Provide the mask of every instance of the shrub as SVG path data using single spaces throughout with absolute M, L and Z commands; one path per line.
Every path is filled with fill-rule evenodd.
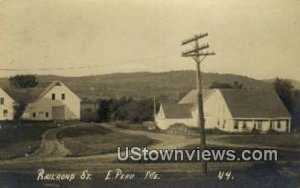
M 177 123 L 172 125 L 167 129 L 167 133 L 174 134 L 187 134 L 189 133 L 189 129 L 191 129 L 186 125 L 181 123 Z

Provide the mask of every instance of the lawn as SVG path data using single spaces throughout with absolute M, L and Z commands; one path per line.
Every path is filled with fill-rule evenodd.
M 123 133 L 113 131 L 102 126 L 96 125 L 82 125 L 84 126 L 70 127 L 65 129 L 59 132 L 57 136 L 60 142 L 63 142 L 65 146 L 72 154 L 68 156 L 85 156 L 101 154 L 109 153 L 113 153 L 117 151 L 117 146 L 129 146 L 127 147 L 135 146 L 139 146 L 143 147 L 154 143 L 156 141 L 145 136 L 135 135 L 131 135 Z
M 17 126 L 11 125 L 12 126 L 7 126 L 4 128 L 0 129 L 0 158 L 1 160 L 6 159 L 10 159 L 20 157 L 33 152 L 34 151 L 39 147 L 41 139 L 41 135 L 47 130 L 54 127 L 55 126 L 51 123 L 28 123 Z
M 256 145 L 265 146 L 279 147 L 294 148 L 300 148 L 300 134 L 277 134 L 279 135 L 273 134 L 267 134 L 265 135 L 234 135 L 222 137 L 220 137 L 220 141 L 226 142 L 227 143 L 238 144 L 242 144 L 254 146 Z

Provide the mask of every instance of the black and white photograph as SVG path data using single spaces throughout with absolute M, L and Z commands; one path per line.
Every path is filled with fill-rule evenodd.
M 66 188 L 127 187 L 203 187 L 296 188 L 300 186 L 300 0 L 168 0 L 129 0 L 0 0 L 0 188 Z

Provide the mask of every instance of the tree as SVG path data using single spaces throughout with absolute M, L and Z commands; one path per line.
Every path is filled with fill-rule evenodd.
M 30 75 L 18 75 L 10 77 L 9 80 L 10 85 L 14 86 L 18 88 L 33 88 L 37 86 L 38 85 L 38 81 L 36 76 L 34 75 L 28 74 Z
M 153 118 L 153 100 L 151 99 L 145 99 L 135 100 L 129 97 L 123 97 L 119 99 L 104 99 L 99 101 L 99 103 L 100 107 L 98 111 L 99 119 L 98 121 L 102 122 L 115 121 L 119 120 L 124 121 L 128 121 L 132 123 L 142 123 L 143 121 L 152 120 Z
M 292 127 L 293 129 L 297 128 L 300 124 L 300 115 L 299 117 L 300 111 L 300 91 L 294 88 L 294 87 L 290 81 L 288 80 L 284 80 L 277 78 L 276 79 L 273 84 L 274 84 L 274 88 L 276 92 L 286 107 L 290 113 L 292 118 Z
M 282 101 L 283 102 L 290 113 L 293 114 L 294 110 L 294 104 L 293 106 L 294 98 L 294 88 L 291 82 L 287 80 L 282 80 L 278 78 L 276 78 L 274 82 L 274 88 L 276 92 Z
M 234 81 L 233 86 L 231 86 L 235 89 L 243 89 L 243 84 L 238 82 L 239 81 Z
M 21 101 L 22 102 L 20 102 L 16 105 L 14 105 L 14 119 L 19 125 L 22 116 L 25 110 L 27 105 L 26 103 Z
M 104 100 L 100 100 L 99 105 L 100 103 L 100 107 L 98 111 L 99 117 L 99 121 L 102 122 L 108 122 L 110 120 L 111 110 L 112 99 L 102 99 Z
M 221 89 L 243 89 L 243 84 L 238 82 L 239 81 L 234 81 L 232 85 L 231 84 L 215 81 L 211 84 L 210 88 L 212 89 L 216 88 Z
M 211 84 L 210 88 L 212 89 L 214 88 L 223 89 L 232 89 L 233 88 L 230 84 L 226 83 L 224 83 L 215 81 Z

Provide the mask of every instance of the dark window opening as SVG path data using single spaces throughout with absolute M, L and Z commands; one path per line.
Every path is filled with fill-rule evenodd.
M 4 109 L 3 112 L 3 117 L 7 117 L 8 115 L 8 110 Z
M 36 112 L 32 113 L 33 118 L 37 117 L 36 116 L 36 113 L 34 113 Z
M 47 111 L 45 114 L 46 118 L 50 117 L 49 116 L 49 113 Z
M 65 100 L 65 94 L 62 94 L 61 96 L 62 100 Z
M 234 123 L 234 129 L 238 129 L 238 125 L 239 121 L 235 120 Z
M 55 94 L 52 94 L 52 100 L 55 100 Z
M 260 130 L 262 129 L 262 121 L 258 121 L 257 124 L 257 129 Z
M 243 121 L 243 129 L 246 129 L 247 127 L 247 121 Z
M 3 105 L 4 103 L 4 98 L 2 96 L 0 99 L 0 104 Z

